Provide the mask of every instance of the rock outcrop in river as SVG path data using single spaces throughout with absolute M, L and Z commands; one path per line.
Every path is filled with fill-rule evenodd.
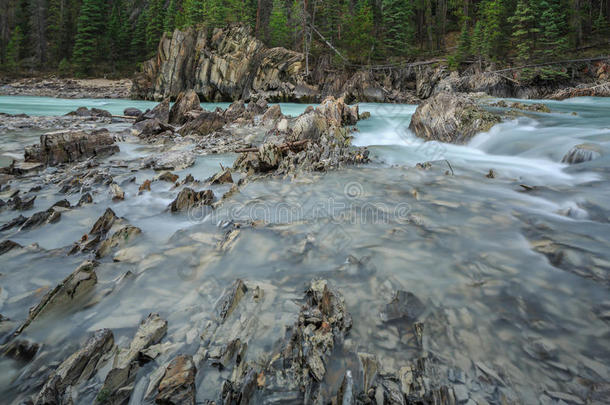
M 409 128 L 419 137 L 429 140 L 451 143 L 465 143 L 477 133 L 489 130 L 494 125 L 500 122 L 500 117 L 484 109 L 473 98 L 463 94 L 439 93 L 418 106 L 411 120 Z

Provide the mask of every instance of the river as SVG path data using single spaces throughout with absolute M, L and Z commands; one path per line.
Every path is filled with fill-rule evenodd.
M 610 383 L 610 98 L 581 98 L 546 102 L 552 113 L 525 113 L 473 138 L 466 146 L 420 141 L 407 128 L 416 106 L 362 103 L 359 111 L 369 111 L 372 118 L 359 122 L 352 143 L 371 149 L 372 164 L 287 179 L 272 178 L 250 183 L 216 211 L 178 215 L 164 211 L 178 193 L 169 183 L 155 182 L 150 193 L 138 195 L 138 185 L 155 174 L 150 170 L 131 171 L 116 164 L 111 173 L 127 194 L 125 201 L 113 202 L 106 191 L 94 190 L 94 204 L 63 213 L 61 221 L 30 231 L 0 233 L 0 238 L 40 247 L 0 255 L 0 314 L 20 322 L 47 291 L 72 272 L 84 257 L 64 252 L 87 231 L 108 206 L 143 232 L 130 253 L 136 260 L 100 261 L 95 303 L 30 326 L 25 336 L 41 344 L 47 362 L 63 360 L 89 332 L 104 327 L 112 328 L 117 342 L 127 345 L 139 321 L 150 312 L 159 312 L 169 323 L 166 339 L 179 351 L 194 354 L 203 317 L 212 311 L 221 291 L 238 278 L 265 286 L 268 313 L 261 314 L 247 354 L 254 359 L 284 335 L 283 327 L 294 322 L 305 284 L 314 277 L 323 277 L 342 292 L 354 321 L 348 340 L 360 352 L 375 353 L 383 366 L 394 370 L 414 358 L 398 327 L 384 328 L 380 313 L 397 289 L 411 292 L 424 303 L 425 349 L 450 369 L 463 370 L 458 382 L 465 384 L 475 401 L 537 403 L 569 394 L 584 401 L 598 386 Z M 83 105 L 121 114 L 125 107 L 149 108 L 155 103 L 127 100 L 73 100 L 0 96 L 0 112 L 58 116 Z M 0 396 L 9 402 L 21 397 L 26 376 L 42 363 L 21 364 L 0 358 Z M 0 159 L 5 165 L 28 144 L 35 143 L 38 133 L 26 130 L 0 134 Z M 236 154 L 200 156 L 195 165 L 175 174 L 204 179 L 218 171 L 219 165 L 231 166 Z M 597 144 L 602 156 L 590 162 L 570 166 L 560 162 L 571 146 L 584 143 Z M 243 227 L 231 249 L 219 254 L 216 244 L 228 222 L 261 220 L 266 226 Z M 27 216 L 65 198 L 76 204 L 81 194 L 62 196 L 54 183 L 42 188 L 32 209 L 21 214 Z M 120 153 L 107 159 L 130 161 L 156 152 L 151 145 L 120 142 Z M 197 379 L 198 400 L 215 399 L 220 389 L 216 380 L 203 375 Z M 139 373 L 131 403 L 139 403 L 151 368 Z M 481 370 L 490 370 L 497 380 L 491 393 L 481 381 Z M 281 103 L 282 112 L 296 116 L 307 106 Z M 0 223 L 6 223 L 18 214 L 6 209 L 0 213 Z M 436 161 L 428 170 L 413 168 L 418 162 Z M 201 104 L 206 110 L 229 104 Z M 229 187 L 214 186 L 217 196 Z M 33 177 L 18 187 L 35 184 Z M 455 380 L 452 373 L 440 379 Z

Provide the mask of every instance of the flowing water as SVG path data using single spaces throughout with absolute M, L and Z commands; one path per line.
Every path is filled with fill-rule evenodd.
M 415 105 L 360 104 L 361 111 L 371 111 L 371 118 L 359 123 L 353 144 L 370 148 L 374 163 L 323 174 L 306 174 L 293 179 L 269 179 L 249 183 L 218 209 L 174 215 L 164 210 L 178 193 L 169 183 L 153 182 L 151 192 L 137 195 L 138 185 L 156 174 L 145 169 L 132 173 L 130 163 L 157 151 L 153 146 L 122 142 L 120 153 L 106 160 L 128 162 L 112 165 L 112 175 L 127 193 L 124 201 L 113 203 L 106 189 L 94 190 L 94 204 L 62 213 L 62 221 L 29 231 L 0 233 L 0 238 L 35 246 L 0 255 L 0 314 L 19 323 L 46 292 L 73 271 L 84 256 L 66 256 L 66 250 L 87 231 L 108 206 L 144 232 L 129 250 L 129 260 L 101 259 L 93 304 L 71 309 L 28 327 L 24 336 L 42 344 L 42 359 L 25 365 L 0 359 L 0 395 L 9 402 L 28 391 L 28 376 L 68 356 L 89 332 L 104 327 L 112 329 L 119 344 L 127 345 L 142 317 L 154 311 L 169 321 L 167 338 L 175 352 L 195 354 L 198 336 L 222 291 L 239 277 L 265 289 L 266 312 L 259 314 L 248 352 L 250 360 L 269 350 L 295 320 L 306 283 L 314 277 L 323 277 L 342 292 L 355 323 L 345 344 L 378 356 L 383 366 L 395 370 L 414 358 L 399 326 L 386 327 L 379 315 L 396 290 L 412 291 L 424 304 L 424 348 L 444 364 L 466 374 L 460 378 L 476 401 L 531 403 L 556 400 L 559 392 L 603 402 L 594 392 L 610 382 L 610 99 L 580 98 L 560 102 L 545 101 L 552 113 L 528 113 L 502 123 L 463 146 L 420 141 L 407 129 Z M 106 109 L 118 115 L 128 105 L 147 109 L 152 103 L 123 100 L 64 100 L 29 97 L 0 97 L 0 112 L 57 115 L 83 105 Z M 234 160 L 235 154 L 200 156 L 194 166 L 175 173 L 203 180 Z M 599 145 L 601 157 L 590 162 L 569 166 L 560 161 L 569 148 L 585 142 Z M 0 154 L 5 160 L 36 139 L 37 132 L 1 134 Z M 39 193 L 33 208 L 22 215 L 44 210 L 63 197 L 76 204 L 81 194 L 62 195 L 55 184 L 47 183 Z M 219 252 L 217 245 L 230 221 L 265 225 L 243 226 L 231 249 Z M 198 400 L 215 399 L 220 389 L 218 381 L 201 372 L 197 380 Z M 139 374 L 131 403 L 140 403 L 151 369 L 146 368 Z M 495 391 L 489 393 L 480 381 L 481 369 L 494 377 Z M 283 113 L 295 115 L 305 110 L 305 105 L 281 104 Z M 24 192 L 40 180 L 36 175 L 18 184 Z M 3 210 L 0 223 L 7 222 L 18 214 Z M 413 167 L 423 161 L 436 161 L 426 170 Z M 229 186 L 213 186 L 216 195 L 222 195 Z M 452 372 L 440 379 L 456 381 Z M 218 104 L 201 104 L 205 108 L 214 109 Z M 40 176 L 52 176 L 51 168 Z M 495 178 L 485 176 L 493 169 Z

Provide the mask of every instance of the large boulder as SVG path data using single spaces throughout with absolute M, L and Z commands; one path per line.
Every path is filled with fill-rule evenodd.
M 424 139 L 457 144 L 465 143 L 477 133 L 487 131 L 501 121 L 500 117 L 486 110 L 475 102 L 472 98 L 464 94 L 440 93 L 428 99 L 417 107 L 416 111 L 412 117 L 409 128 L 419 137 Z
M 184 124 L 187 120 L 187 112 L 195 110 L 202 110 L 200 105 L 200 101 L 198 95 L 192 90 L 188 90 L 188 91 L 180 93 L 177 98 L 169 113 L 169 123 L 175 125 L 180 125 Z
M 40 140 L 40 145 L 29 146 L 25 150 L 25 161 L 37 161 L 52 166 L 64 163 L 68 163 L 80 161 L 92 157 L 104 157 L 118 152 L 119 148 L 115 143 L 114 139 L 107 129 L 101 129 L 88 133 L 81 131 L 74 131 L 68 130 L 52 132 L 41 135 Z

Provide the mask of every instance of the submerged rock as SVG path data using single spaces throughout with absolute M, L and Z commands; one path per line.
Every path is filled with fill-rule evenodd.
M 105 256 L 110 253 L 111 249 L 118 247 L 122 247 L 130 243 L 137 235 L 141 234 L 141 229 L 134 226 L 128 225 L 123 227 L 118 230 L 109 238 L 104 240 L 100 245 L 96 252 L 96 257 L 101 258 Z
M 571 148 L 562 159 L 562 163 L 573 164 L 577 164 L 586 162 L 591 161 L 600 157 L 601 155 L 601 149 L 598 145 L 585 143 L 577 145 Z
M 69 130 L 52 132 L 41 135 L 40 140 L 40 145 L 31 146 L 26 148 L 25 153 L 25 161 L 38 161 L 50 166 L 54 166 L 63 163 L 70 163 L 80 161 L 90 157 L 102 157 L 110 155 L 119 151 L 119 147 L 115 143 L 114 139 L 107 129 L 100 129 L 88 133 L 81 131 L 73 131 Z
M 61 217 L 61 213 L 50 207 L 48 210 L 35 213 L 24 222 L 20 229 L 25 230 L 32 229 L 44 225 L 44 224 L 55 223 L 59 221 Z
M 382 319 L 386 322 L 392 321 L 400 319 L 415 320 L 424 312 L 425 306 L 413 293 L 400 290 L 395 293 L 395 294 L 391 302 L 387 304 L 382 314 Z
M 17 361 L 24 362 L 28 362 L 33 359 L 41 346 L 37 343 L 26 340 L 21 339 L 17 339 L 12 341 L 1 347 L 2 355 Z
M 16 248 L 19 248 L 23 247 L 19 244 L 13 241 L 9 240 L 5 240 L 1 242 L 0 243 L 0 255 L 2 255 Z
M 419 137 L 424 139 L 450 143 L 465 143 L 478 133 L 487 131 L 501 121 L 500 117 L 484 109 L 470 97 L 464 94 L 448 93 L 439 93 L 419 105 L 411 120 L 409 128 Z
M 88 108 L 83 106 L 78 108 L 74 111 L 65 114 L 69 116 L 92 117 L 112 117 L 112 115 L 109 111 L 101 109 L 95 108 L 88 109 Z
M 114 340 L 112 332 L 108 329 L 102 329 L 97 331 L 90 337 L 82 348 L 63 361 L 50 376 L 36 397 L 34 404 L 37 405 L 60 404 L 72 403 L 72 397 L 64 398 L 68 387 L 76 385 L 89 379 L 100 367 L 102 358 L 114 346 Z
M 214 199 L 214 193 L 210 190 L 199 191 L 197 192 L 192 189 L 187 187 L 180 191 L 180 192 L 174 201 L 170 204 L 169 208 L 171 212 L 183 211 L 194 207 L 198 207 L 204 205 L 211 205 Z
M 103 385 L 98 394 L 96 402 L 110 404 L 128 403 L 133 389 L 133 385 L 143 357 L 143 351 L 149 347 L 159 342 L 165 335 L 167 331 L 167 321 L 163 320 L 158 314 L 149 314 L 141 323 L 128 349 L 119 349 L 114 357 L 112 368 L 108 373 Z
M 31 323 L 44 314 L 49 311 L 71 303 L 78 300 L 92 290 L 97 282 L 97 276 L 95 272 L 95 268 L 98 263 L 91 261 L 86 261 L 79 266 L 76 270 L 67 277 L 58 285 L 47 293 L 42 299 L 39 304 L 30 309 L 28 317 L 24 323 L 14 332 L 13 337 L 21 334 Z
M 196 390 L 195 387 L 195 378 L 197 371 L 196 367 L 191 356 L 185 355 L 179 355 L 171 361 L 167 367 L 158 387 L 158 393 L 155 399 L 155 403 L 161 405 L 195 405 Z

